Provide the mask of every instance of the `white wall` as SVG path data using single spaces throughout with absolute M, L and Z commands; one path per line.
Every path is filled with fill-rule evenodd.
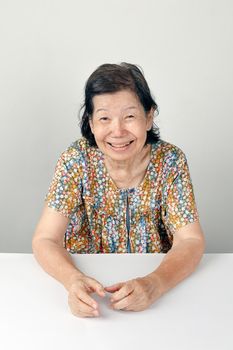
M 80 136 L 77 114 L 83 98 L 84 84 L 91 73 L 101 64 L 127 62 L 138 64 L 143 68 L 145 76 L 160 108 L 160 114 L 157 121 L 163 139 L 180 147 L 187 156 L 202 226 L 207 240 L 207 252 L 233 252 L 233 243 L 231 223 L 233 190 L 232 181 L 232 114 L 233 110 L 232 95 L 232 64 L 233 60 L 232 39 L 233 25 L 232 21 L 233 3 L 229 0 L 173 0 L 142 1 L 132 0 L 100 0 L 96 1 L 46 0 L 0 0 L 0 108 L 1 126 L 0 130 L 1 170 L 1 219 L 0 252 L 31 252 L 31 239 L 42 209 L 44 198 L 53 175 L 55 164 L 60 154 L 69 144 Z

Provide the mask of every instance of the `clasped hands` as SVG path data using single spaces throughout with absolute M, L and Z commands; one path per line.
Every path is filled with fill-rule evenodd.
M 89 295 L 96 292 L 100 297 L 104 297 L 108 291 L 111 294 L 109 307 L 115 310 L 120 310 L 141 311 L 146 309 L 162 295 L 161 286 L 160 282 L 156 276 L 151 274 L 144 277 L 139 277 L 128 281 L 117 283 L 113 285 L 105 287 L 93 278 L 83 275 L 74 277 L 71 282 L 68 291 L 68 303 L 72 313 L 76 316 L 83 317 L 94 317 L 99 316 L 98 303 Z

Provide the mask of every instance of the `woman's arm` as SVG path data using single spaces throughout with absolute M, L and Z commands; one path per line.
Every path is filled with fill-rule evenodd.
M 43 210 L 41 217 L 36 227 L 32 242 L 32 248 L 35 258 L 45 271 L 64 285 L 64 287 L 68 290 L 73 277 L 82 276 L 82 272 L 75 267 L 67 250 L 63 246 L 63 238 L 69 221 L 70 220 L 63 215 L 45 204 Z
M 93 278 L 87 276 L 75 267 L 73 263 L 70 255 L 67 250 L 63 247 L 63 239 L 69 220 L 64 215 L 49 207 L 45 204 L 41 218 L 36 228 L 32 243 L 33 252 L 36 259 L 45 271 L 64 285 L 68 292 L 68 301 L 71 311 L 75 316 L 86 317 L 99 316 L 98 307 L 98 303 L 89 295 L 95 291 L 101 297 L 105 296 L 104 288 L 98 281 Z
M 201 259 L 205 250 L 205 241 L 204 237 L 199 221 L 196 221 L 185 226 L 176 231 L 173 237 L 173 245 L 172 247 L 165 256 L 158 268 L 147 276 L 155 280 L 159 285 L 161 289 L 161 293 L 163 294 L 176 285 L 181 281 L 187 277 L 195 270 Z
M 125 282 L 121 282 L 111 286 L 105 287 L 106 291 L 113 293 L 111 299 L 111 307 L 115 309 L 138 311 L 146 309 L 166 292 L 193 272 L 197 266 L 204 252 L 205 246 L 205 240 L 199 222 L 195 222 L 189 224 L 182 228 L 176 231 L 174 235 L 173 246 L 165 256 L 158 268 L 148 275 Z

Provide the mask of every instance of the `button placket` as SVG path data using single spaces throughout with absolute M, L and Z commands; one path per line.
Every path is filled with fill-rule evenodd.
M 127 237 L 127 252 L 131 252 L 130 239 L 130 214 L 129 199 L 129 195 L 127 190 L 126 192 L 126 221 Z

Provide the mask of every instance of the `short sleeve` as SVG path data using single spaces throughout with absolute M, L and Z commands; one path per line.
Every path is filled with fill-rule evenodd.
M 81 200 L 81 180 L 78 167 L 72 154 L 67 151 L 64 151 L 59 158 L 57 162 L 55 167 L 55 171 L 47 193 L 44 200 L 46 201 L 48 206 L 62 213 L 66 218 L 71 218 L 77 209 L 80 204 Z
M 167 178 L 167 184 L 164 185 L 165 190 L 165 194 L 163 207 L 162 214 L 162 219 L 168 234 L 173 235 L 175 231 L 184 226 L 197 220 L 198 220 L 198 213 L 195 201 L 194 191 L 192 182 L 186 157 L 184 153 L 180 150 L 178 155 L 178 159 L 175 165 Z

